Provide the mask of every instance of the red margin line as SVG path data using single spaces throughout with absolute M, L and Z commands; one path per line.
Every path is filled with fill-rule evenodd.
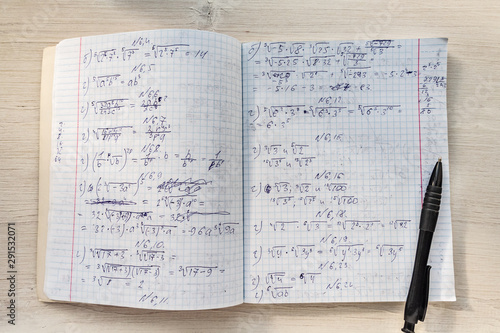
M 421 112 L 420 103 L 420 81 L 419 83 L 420 75 L 420 71 L 419 73 L 420 67 L 420 39 L 418 39 L 418 56 L 417 83 L 417 89 L 418 111 L 419 133 L 419 143 L 420 163 L 420 167 L 421 189 L 421 201 L 423 205 L 423 197 L 424 193 L 423 184 L 422 163 L 422 154 L 421 133 L 421 121 L 420 116 Z
M 69 301 L 71 301 L 72 285 L 73 266 L 74 248 L 74 241 L 76 218 L 76 205 L 77 187 L 78 165 L 78 154 L 79 132 L 79 125 L 80 103 L 80 86 L 81 54 L 82 38 L 80 38 L 79 56 L 78 75 L 78 99 L 77 106 L 78 104 L 77 113 L 77 129 L 76 146 L 75 169 L 75 180 L 74 201 L 73 224 L 72 238 L 71 261 L 70 284 L 69 297 Z

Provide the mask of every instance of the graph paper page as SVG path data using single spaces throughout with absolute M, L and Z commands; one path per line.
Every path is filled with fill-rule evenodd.
M 215 33 L 183 30 L 158 30 L 66 40 L 58 45 L 56 57 L 53 119 L 50 206 L 45 291 L 49 299 L 159 309 L 202 309 L 235 305 L 243 301 L 242 271 L 243 265 L 241 119 L 241 44 L 233 38 Z
M 439 157 L 444 163 L 443 201 L 429 261 L 431 267 L 430 300 L 455 300 L 452 250 L 447 137 L 446 94 L 447 39 L 422 39 L 418 40 L 386 40 L 331 42 L 263 42 L 242 44 L 244 138 L 245 302 L 258 303 L 404 301 L 410 284 L 417 239 L 421 204 L 430 174 Z

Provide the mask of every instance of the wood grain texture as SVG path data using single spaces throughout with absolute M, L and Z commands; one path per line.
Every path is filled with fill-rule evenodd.
M 400 332 L 404 303 L 285 305 L 244 305 L 211 311 L 153 311 L 79 304 L 45 303 L 37 301 L 35 273 L 38 202 L 39 118 L 41 65 L 43 49 L 67 38 L 128 31 L 167 28 L 207 29 L 230 35 L 242 41 L 277 40 L 310 40 L 449 37 L 448 87 L 448 115 L 453 229 L 457 302 L 451 303 L 434 303 L 429 306 L 426 321 L 417 325 L 417 332 L 497 332 L 500 325 L 500 256 L 497 245 L 500 234 L 500 161 L 498 157 L 500 136 L 500 46 L 500 5 L 497 1 L 425 0 L 410 2 L 400 0 L 382 1 L 339 0 L 335 1 L 245 1 L 241 0 L 157 1 L 96 0 L 82 1 L 57 0 L 37 1 L 3 0 L 0 4 L 0 319 L 0 332 L 130 332 L 134 331 L 169 332 Z M 16 327 L 7 324 L 7 222 L 16 222 L 17 236 Z

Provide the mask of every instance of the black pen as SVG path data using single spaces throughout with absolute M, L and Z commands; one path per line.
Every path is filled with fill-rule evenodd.
M 405 323 L 402 331 L 408 333 L 414 333 L 414 328 L 418 321 L 424 321 L 428 303 L 430 270 L 431 266 L 427 265 L 433 234 L 435 230 L 439 213 L 442 189 L 442 164 L 440 158 L 434 168 L 428 184 L 423 202 L 420 221 L 418 242 L 417 247 L 412 278 L 406 302 L 404 317 Z

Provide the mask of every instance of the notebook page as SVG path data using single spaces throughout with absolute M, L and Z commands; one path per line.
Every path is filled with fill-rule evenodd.
M 183 30 L 157 30 L 65 40 L 57 48 L 54 91 L 50 205 L 45 291 L 50 299 L 157 309 L 201 309 L 228 306 L 241 303 L 243 299 L 242 273 L 243 259 L 241 132 L 241 45 L 235 39 L 215 33 Z
M 405 301 L 410 282 L 415 254 L 421 205 L 430 174 L 439 157 L 443 159 L 445 175 L 442 206 L 429 261 L 431 272 L 430 300 L 454 300 L 454 287 L 448 169 L 446 94 L 447 41 L 443 39 L 423 39 L 419 40 L 385 40 L 330 42 L 269 42 L 247 43 L 242 46 L 244 136 L 245 302 L 258 303 Z

